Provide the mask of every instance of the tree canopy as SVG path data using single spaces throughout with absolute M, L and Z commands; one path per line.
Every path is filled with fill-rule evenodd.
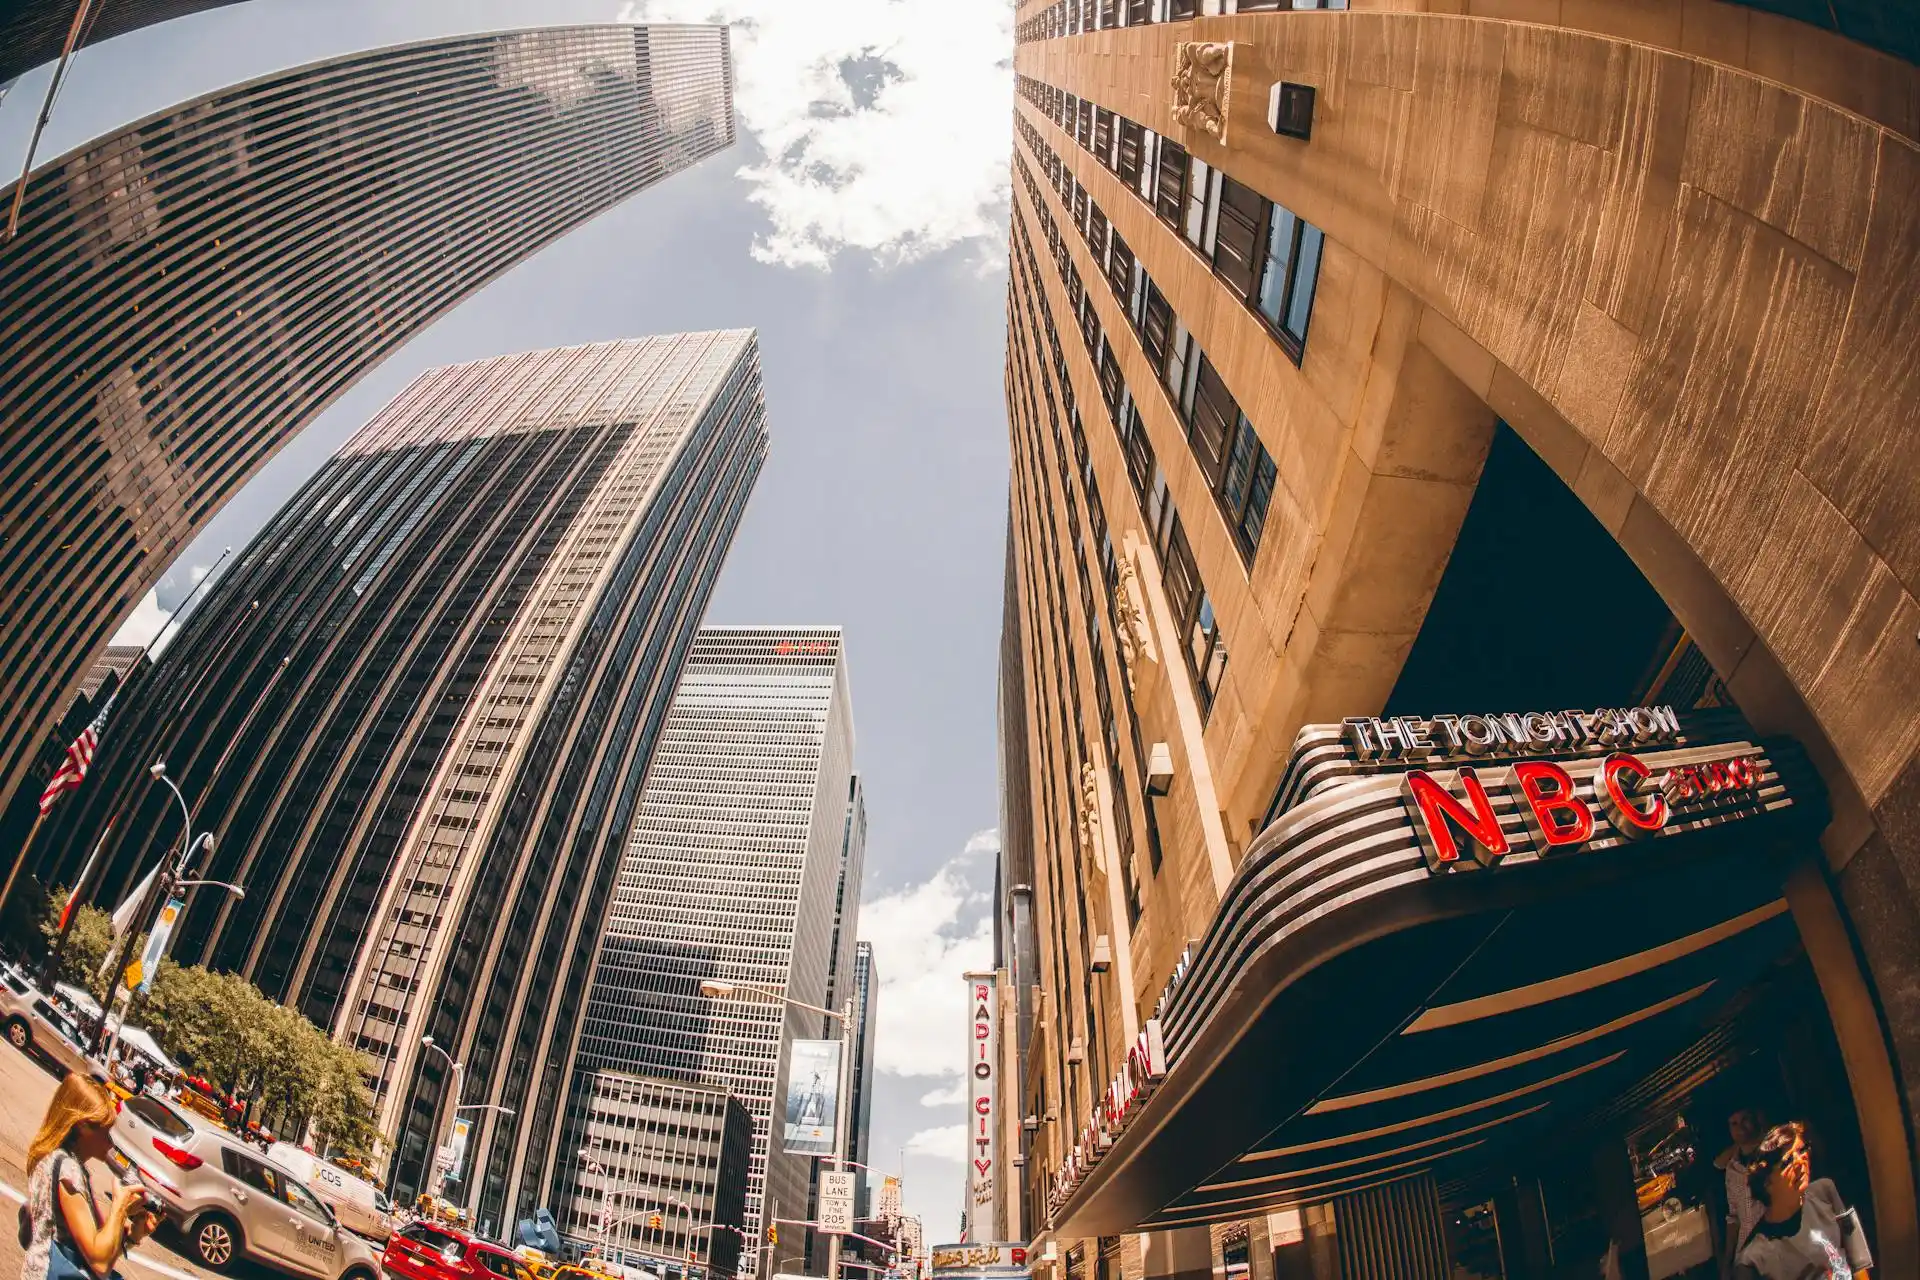
M 169 1055 L 237 1097 L 252 1099 L 270 1126 L 293 1138 L 311 1121 L 318 1137 L 333 1150 L 367 1160 L 377 1139 L 362 1054 L 333 1040 L 298 1012 L 272 1000 L 240 976 L 167 961 L 162 962 L 151 989 L 131 1012 L 132 1021 L 144 1023 Z M 105 999 L 108 976 L 103 970 L 113 939 L 110 915 L 95 905 L 77 907 L 55 975 L 57 980 L 84 986 L 98 1000 Z M 66 889 L 55 888 L 40 926 L 49 949 L 55 942 Z M 145 939 L 137 937 L 124 953 L 129 962 L 140 954 Z
M 366 1064 L 360 1053 L 331 1039 L 297 1011 L 271 1000 L 243 978 L 197 966 L 180 966 L 164 960 L 140 1014 L 167 1053 L 236 1096 L 255 1100 L 263 1117 L 291 1138 L 310 1121 L 318 1137 L 330 1150 L 366 1159 L 376 1139 L 370 1096 L 363 1079 Z

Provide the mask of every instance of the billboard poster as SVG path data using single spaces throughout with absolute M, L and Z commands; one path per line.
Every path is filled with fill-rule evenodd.
M 788 1154 L 832 1156 L 839 1100 L 839 1042 L 831 1040 L 793 1040 L 790 1051 L 784 1120 L 784 1149 Z
M 968 1238 L 996 1241 L 1002 1230 L 997 1207 L 999 1088 L 997 975 L 989 972 L 967 974 L 969 1019 L 967 1079 L 968 1173 Z

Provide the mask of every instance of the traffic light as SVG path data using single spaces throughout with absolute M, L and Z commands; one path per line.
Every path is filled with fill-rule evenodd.
M 659 1230 L 662 1225 L 662 1218 L 660 1214 L 656 1213 L 650 1215 L 648 1221 L 649 1229 L 654 1230 Z
M 778 1245 L 778 1230 L 777 1223 L 769 1223 L 767 1231 L 768 1244 L 773 1245 Z

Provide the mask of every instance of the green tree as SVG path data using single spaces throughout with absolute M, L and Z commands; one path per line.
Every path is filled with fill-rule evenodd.
M 88 990 L 98 1000 L 105 997 L 107 982 L 100 972 L 113 942 L 112 922 L 108 912 L 97 906 L 84 904 L 77 907 L 55 973 L 55 980 L 80 986 Z M 69 893 L 65 887 L 56 887 L 48 896 L 49 908 L 40 924 L 46 946 L 50 951 L 59 941 L 59 916 Z
M 378 1138 L 372 1119 L 372 1100 L 363 1080 L 367 1065 L 359 1053 L 333 1041 L 297 1011 L 273 1001 L 241 977 L 165 961 L 141 1012 L 164 1050 L 232 1095 L 253 1101 L 258 1119 L 289 1139 L 297 1139 L 309 1123 L 330 1148 L 366 1159 Z

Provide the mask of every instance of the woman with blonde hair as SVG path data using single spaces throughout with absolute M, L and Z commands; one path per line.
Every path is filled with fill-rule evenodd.
M 27 1208 L 31 1229 L 21 1280 L 105 1280 L 124 1253 L 156 1227 L 158 1218 L 147 1205 L 147 1192 L 137 1183 L 117 1186 L 103 1215 L 86 1162 L 105 1159 L 112 1149 L 110 1133 L 118 1108 L 104 1084 L 72 1072 L 58 1085 L 41 1126 L 29 1147 Z

